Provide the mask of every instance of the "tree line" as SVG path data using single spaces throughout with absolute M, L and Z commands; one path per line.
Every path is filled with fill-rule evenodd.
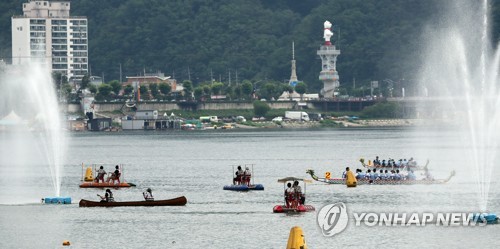
M 434 22 L 448 8 L 447 1 L 433 0 L 380 0 L 376 1 L 356 0 L 310 0 L 306 1 L 292 0 L 261 0 L 251 1 L 239 0 L 227 1 L 205 0 L 168 1 L 152 0 L 80 0 L 71 2 L 71 15 L 88 17 L 89 23 L 89 59 L 92 75 L 104 75 L 106 79 L 116 80 L 120 78 L 120 66 L 125 76 L 136 76 L 148 72 L 162 71 L 172 76 L 180 82 L 191 81 L 195 96 L 207 95 L 206 85 L 210 85 L 212 93 L 213 82 L 224 83 L 213 88 L 236 98 L 245 98 L 249 89 L 244 89 L 245 81 L 264 83 L 258 86 L 265 98 L 275 97 L 273 87 L 265 84 L 272 83 L 279 89 L 290 78 L 291 43 L 295 42 L 295 56 L 297 63 L 297 74 L 300 80 L 306 83 L 310 92 L 317 92 L 323 87 L 318 77 L 322 64 L 315 52 L 323 42 L 323 21 L 328 20 L 333 23 L 333 42 L 341 51 L 338 62 L 341 90 L 350 94 L 365 95 L 371 81 L 378 80 L 385 89 L 390 84 L 398 84 L 407 88 L 410 94 L 420 64 L 425 63 L 419 51 L 422 40 L 421 35 L 427 24 Z M 11 55 L 11 37 L 10 16 L 22 14 L 22 4 L 27 0 L 0 1 L 0 57 L 7 58 Z M 498 40 L 500 17 L 499 0 L 491 0 L 490 4 L 493 18 L 492 39 Z

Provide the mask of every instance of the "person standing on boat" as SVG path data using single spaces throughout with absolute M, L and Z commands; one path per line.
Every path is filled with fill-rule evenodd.
M 251 170 L 250 172 L 249 167 L 246 167 L 244 172 L 243 175 L 243 182 L 248 186 L 250 186 L 251 174 Z
M 99 183 L 100 179 L 104 184 L 104 176 L 106 175 L 106 171 L 104 169 L 102 165 L 101 165 L 98 171 L 97 172 L 97 177 L 95 178 L 95 182 Z
M 241 167 L 242 166 L 238 166 L 237 169 L 238 169 L 235 174 L 236 174 L 236 176 L 233 180 L 233 185 L 240 185 L 242 181 L 242 178 L 244 174 L 244 172 Z
M 379 167 L 381 163 L 379 159 L 379 156 L 376 156 L 376 159 L 373 160 L 373 163 L 374 167 Z
M 149 188 L 144 192 L 143 193 L 144 199 L 147 201 L 154 201 L 154 197 L 153 197 L 151 188 Z
M 342 179 L 346 179 L 347 175 L 347 172 L 351 169 L 348 167 L 345 168 L 347 169 L 343 172 L 342 177 Z
M 285 189 L 285 203 L 287 208 L 289 208 L 291 206 L 294 199 L 294 188 L 293 188 L 291 183 L 289 182 L 287 185 L 287 189 Z
M 106 189 L 105 194 L 106 195 L 102 196 L 98 194 L 98 195 L 101 199 L 101 202 L 114 202 L 114 199 L 113 194 L 110 189 Z

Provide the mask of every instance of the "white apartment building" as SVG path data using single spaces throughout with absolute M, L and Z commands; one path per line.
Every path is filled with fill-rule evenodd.
M 12 16 L 12 64 L 22 64 L 26 63 L 37 62 L 45 64 L 54 72 L 59 72 L 67 76 L 70 80 L 78 82 L 84 75 L 88 74 L 88 22 L 86 17 L 82 17 L 70 16 L 70 1 L 54 0 L 49 1 L 35 0 L 29 0 L 23 4 L 23 16 Z

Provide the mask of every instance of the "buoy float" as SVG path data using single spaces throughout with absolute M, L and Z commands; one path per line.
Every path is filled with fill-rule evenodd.
M 286 249 L 307 249 L 307 247 L 306 242 L 304 237 L 302 228 L 298 226 L 294 226 L 290 231 L 290 233 Z
M 66 240 L 64 240 L 62 244 L 64 246 L 70 246 L 70 241 Z
M 346 183 L 347 187 L 356 187 L 357 183 L 356 177 L 354 175 L 352 171 L 347 171 L 346 174 Z
M 94 179 L 92 169 L 93 168 L 89 167 L 86 170 L 86 171 L 84 179 L 85 182 L 90 182 L 94 181 Z

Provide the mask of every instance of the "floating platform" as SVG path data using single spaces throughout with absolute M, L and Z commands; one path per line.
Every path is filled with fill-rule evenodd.
M 304 212 L 308 212 L 315 211 L 315 210 L 314 206 L 308 205 L 299 205 L 298 207 L 294 208 L 287 207 L 284 205 L 277 205 L 273 208 L 273 212 L 276 213 L 287 213 Z
M 88 182 L 84 182 L 79 185 L 81 189 L 82 188 L 118 188 L 131 187 L 135 187 L 136 185 L 132 183 L 123 182 L 121 183 L 114 183 L 108 182 L 110 183 L 104 182 L 105 183 Z
M 43 203 L 48 204 L 71 204 L 71 197 L 46 197 L 42 199 Z
M 264 186 L 261 184 L 256 184 L 254 185 L 249 185 L 251 186 L 243 185 L 227 185 L 223 187 L 223 190 L 238 191 L 242 191 L 259 190 L 264 190 Z

